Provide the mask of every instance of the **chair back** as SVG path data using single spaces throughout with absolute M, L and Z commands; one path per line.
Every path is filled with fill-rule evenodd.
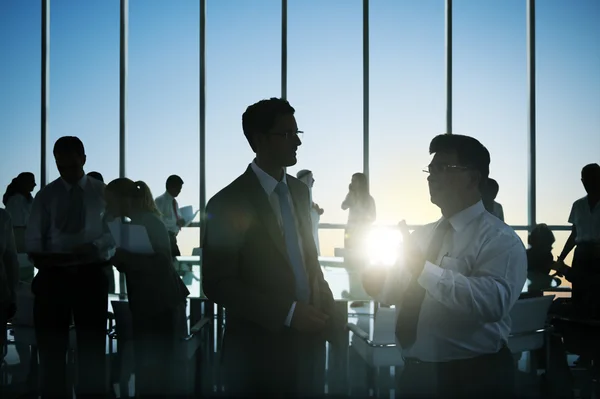
M 546 328 L 546 322 L 549 309 L 555 296 L 551 295 L 544 296 L 517 300 L 510 313 L 512 324 L 508 345 L 513 353 L 536 350 L 542 347 L 544 343 L 544 334 L 537 331 Z
M 376 343 L 395 343 L 396 308 L 379 307 L 375 315 L 374 320 L 373 337 L 372 341 Z

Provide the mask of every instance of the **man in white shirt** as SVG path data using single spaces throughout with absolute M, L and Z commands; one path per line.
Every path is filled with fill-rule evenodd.
M 61 137 L 55 144 L 53 151 L 60 177 L 40 190 L 34 200 L 25 236 L 25 246 L 35 266 L 39 271 L 32 283 L 32 291 L 35 296 L 34 307 L 34 320 L 41 372 L 41 398 L 71 397 L 66 381 L 67 372 L 65 358 L 69 342 L 69 329 L 73 319 L 76 328 L 78 377 L 76 392 L 78 398 L 96 397 L 106 395 L 106 378 L 105 353 L 108 286 L 107 274 L 104 269 L 111 267 L 109 261 L 114 252 L 114 242 L 103 219 L 105 208 L 103 183 L 85 175 L 83 168 L 86 160 L 84 146 L 77 137 Z
M 578 278 L 581 283 L 574 281 L 572 297 L 575 305 L 585 311 L 589 296 L 584 284 L 592 278 L 600 275 L 600 238 L 600 164 L 589 164 L 582 169 L 581 179 L 587 195 L 574 202 L 568 220 L 572 225 L 572 231 L 557 261 L 556 269 L 561 269 L 565 259 L 575 246 L 575 251 L 573 262 L 573 272 L 580 277 Z
M 525 247 L 511 228 L 485 210 L 481 200 L 480 187 L 488 176 L 490 157 L 486 148 L 473 138 L 459 135 L 442 135 L 434 138 L 430 145 L 430 153 L 435 154 L 427 170 L 431 201 L 440 207 L 443 216 L 439 221 L 425 226 L 408 236 L 405 225 L 405 257 L 390 271 L 373 269 L 365 273 L 363 281 L 366 291 L 381 302 L 396 305 L 398 309 L 396 336 L 406 364 L 397 389 L 401 397 L 498 398 L 512 397 L 514 388 L 514 367 L 512 355 L 506 345 L 511 326 L 509 312 L 518 298 L 526 279 L 527 268 Z
M 177 242 L 177 236 L 185 222 L 180 213 L 178 203 L 176 199 L 181 192 L 184 183 L 181 177 L 174 175 L 170 175 L 166 181 L 166 192 L 155 199 L 156 204 L 158 209 L 161 213 L 162 219 L 166 226 L 170 236 L 172 252 L 173 257 L 180 256 L 181 254 Z
M 243 174 L 213 197 L 208 203 L 203 248 L 203 289 L 208 298 L 226 309 L 227 316 L 222 364 L 225 370 L 227 397 L 315 397 L 323 394 L 324 352 L 325 339 L 339 343 L 344 333 L 345 322 L 336 314 L 334 299 L 320 267 L 310 224 L 310 200 L 307 185 L 285 173 L 284 168 L 297 164 L 296 152 L 301 143 L 293 109 L 284 99 L 271 98 L 249 106 L 242 116 L 244 133 L 256 157 Z

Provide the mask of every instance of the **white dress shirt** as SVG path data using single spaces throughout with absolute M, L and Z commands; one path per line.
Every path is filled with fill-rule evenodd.
M 422 361 L 439 362 L 470 358 L 499 351 L 508 338 L 511 327 L 510 310 L 518 298 L 526 281 L 527 269 L 526 251 L 520 239 L 512 229 L 490 213 L 486 212 L 481 201 L 450 218 L 451 230 L 445 237 L 441 250 L 435 263 L 427 262 L 417 281 L 426 291 L 419 317 L 416 342 L 408 348 L 401 348 L 404 357 L 418 359 Z M 411 274 L 399 261 L 391 273 L 378 300 L 384 303 L 395 304 L 399 310 L 402 305 L 401 299 L 411 279 Z M 413 237 L 425 254 L 438 221 L 415 231 Z
M 10 214 L 12 222 L 13 227 L 25 227 L 27 224 L 31 210 L 32 204 L 26 197 L 19 193 L 10 197 L 5 207 L 6 211 Z
M 166 192 L 165 193 L 156 198 L 155 201 L 158 209 L 161 213 L 161 218 L 166 226 L 168 231 L 173 233 L 176 235 L 180 232 L 181 228 L 177 224 L 178 215 L 181 218 L 179 211 L 179 206 L 177 201 L 170 193 Z M 177 212 L 177 216 L 173 206 L 174 201 Z
M 586 196 L 574 202 L 570 214 L 568 221 L 576 227 L 577 234 L 576 239 L 576 243 L 587 242 L 591 242 L 600 243 L 600 202 L 596 203 L 595 207 L 591 211 L 587 196 Z
M 77 183 L 83 191 L 85 215 L 85 226 L 81 233 L 74 234 L 61 232 L 59 217 L 68 213 L 70 191 L 72 186 L 61 178 L 55 180 L 39 191 L 34 200 L 25 234 L 25 246 L 28 253 L 69 253 L 79 246 L 92 243 L 98 248 L 96 261 L 107 261 L 114 253 L 114 241 L 103 219 L 105 210 L 104 191 L 105 187 L 104 182 L 85 176 Z
M 260 168 L 254 160 L 250 166 L 257 177 L 269 200 L 271 206 L 274 212 L 280 227 L 283 232 L 283 223 L 278 196 L 275 192 L 275 188 L 279 182 Z M 299 224 L 294 210 L 294 206 L 289 189 L 287 197 L 289 205 L 294 217 L 297 230 Z M 296 304 L 296 302 L 294 302 L 291 307 L 287 317 L 284 324 L 289 327 L 292 319 Z M 299 248 L 303 248 L 302 238 L 300 232 L 298 231 Z M 286 175 L 284 172 L 282 182 L 287 185 Z M 301 253 L 303 263 L 305 268 L 304 254 L 302 250 Z

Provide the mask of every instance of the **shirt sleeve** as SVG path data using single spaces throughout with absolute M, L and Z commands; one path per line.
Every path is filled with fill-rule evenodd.
M 577 206 L 577 202 L 575 202 L 572 206 L 568 220 L 568 224 L 569 223 L 573 225 L 576 224 L 577 214 L 577 210 L 576 212 Z
M 511 245 L 505 245 L 506 236 L 501 236 L 484 248 L 476 261 L 472 274 L 468 276 L 448 268 L 442 268 L 430 262 L 426 262 L 425 266 L 418 280 L 419 284 L 436 300 L 451 310 L 464 315 L 469 315 L 482 322 L 497 322 L 507 315 L 520 294 L 526 281 L 527 267 L 527 262 L 525 250 L 522 244 L 513 240 L 507 240 Z

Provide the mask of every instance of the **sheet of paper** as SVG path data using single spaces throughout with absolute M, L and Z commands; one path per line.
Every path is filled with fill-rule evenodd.
M 133 253 L 148 254 L 154 253 L 152 246 L 150 242 L 146 228 L 143 226 L 131 224 L 123 224 L 119 219 L 108 223 L 108 226 L 117 247 Z
M 184 206 L 186 207 L 179 208 L 179 215 L 183 218 L 185 222 L 184 226 L 189 226 L 199 212 L 198 210 L 194 212 L 192 206 Z

